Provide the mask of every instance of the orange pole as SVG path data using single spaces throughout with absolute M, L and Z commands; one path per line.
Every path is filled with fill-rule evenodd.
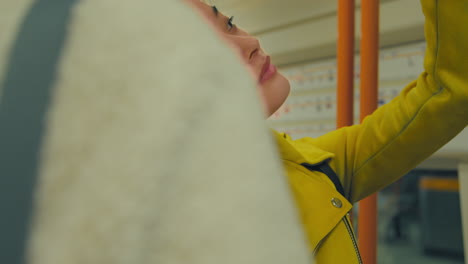
M 377 107 L 378 68 L 379 20 L 379 0 L 361 0 L 361 6 L 362 18 L 361 22 L 362 26 L 361 53 L 361 70 L 360 74 L 361 78 L 360 95 L 360 116 L 361 122 L 365 117 L 373 112 Z M 359 208 L 358 231 L 359 246 L 361 251 L 363 262 L 367 264 L 377 264 L 377 217 L 376 212 L 377 206 L 376 193 L 360 202 Z
M 336 124 L 337 128 L 345 126 L 349 126 L 353 124 L 354 82 L 354 59 L 355 25 L 355 0 L 339 0 L 338 5 L 338 33 L 337 56 L 337 122 Z

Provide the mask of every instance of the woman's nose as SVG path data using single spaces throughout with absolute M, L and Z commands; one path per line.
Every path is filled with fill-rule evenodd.
M 248 63 L 259 53 L 260 49 L 260 44 L 257 38 L 250 36 L 230 36 L 231 41 L 240 51 L 243 59 Z

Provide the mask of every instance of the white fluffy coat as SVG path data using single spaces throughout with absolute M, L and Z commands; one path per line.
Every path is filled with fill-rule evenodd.
M 254 84 L 235 56 L 193 12 L 179 1 L 170 0 L 150 1 L 82 0 L 74 9 L 49 115 L 36 202 L 36 209 L 30 243 L 29 264 L 140 264 L 144 263 L 167 264 L 180 263 L 189 264 L 259 264 L 310 263 L 305 241 L 273 143 L 263 121 Z M 33 1 L 0 1 L 0 78 L 4 77 L 8 55 L 20 23 Z

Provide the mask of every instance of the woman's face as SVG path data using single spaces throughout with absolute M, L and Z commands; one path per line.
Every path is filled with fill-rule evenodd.
M 206 18 L 215 28 L 217 32 L 235 48 L 249 69 L 254 75 L 258 84 L 261 96 L 265 105 L 268 116 L 272 114 L 285 102 L 290 90 L 290 85 L 287 79 L 277 71 L 276 67 L 270 62 L 270 58 L 262 49 L 258 40 L 236 26 L 232 22 L 232 18 L 227 17 L 220 12 L 214 7 L 205 4 L 197 0 L 189 0 L 188 2 Z

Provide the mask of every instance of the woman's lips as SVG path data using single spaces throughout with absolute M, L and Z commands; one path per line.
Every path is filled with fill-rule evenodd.
M 275 66 L 270 62 L 270 56 L 267 56 L 261 72 L 259 81 L 261 84 L 265 82 L 271 78 L 276 74 L 277 70 Z

